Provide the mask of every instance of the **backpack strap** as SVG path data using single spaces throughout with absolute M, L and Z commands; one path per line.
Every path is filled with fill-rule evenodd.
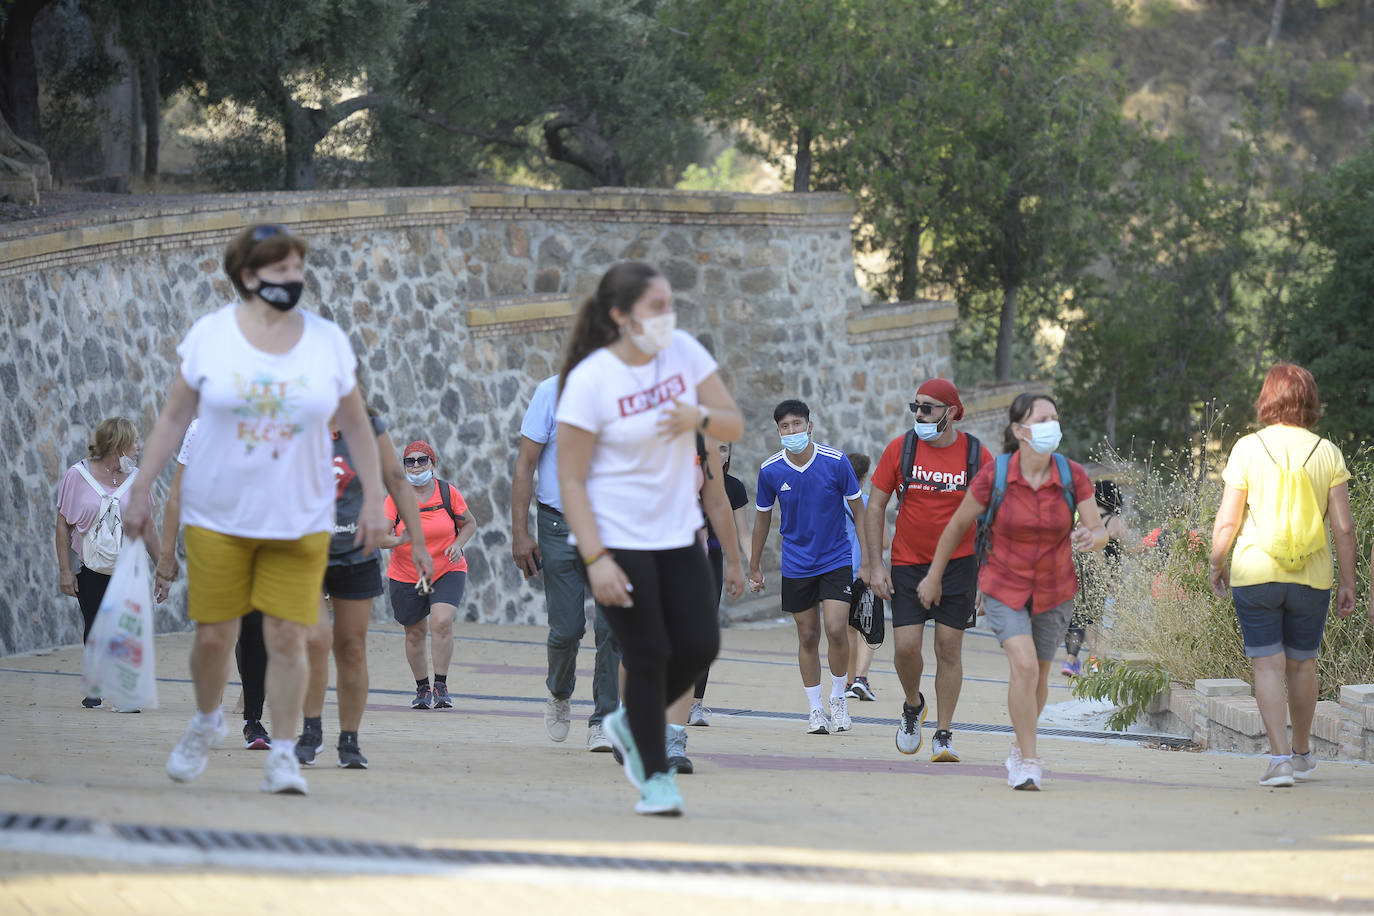
M 440 494 L 441 503 L 444 509 L 453 521 L 455 536 L 460 532 L 460 522 L 466 517 L 453 512 L 451 497 L 451 487 L 449 483 L 440 479 L 438 483 Z
M 989 501 L 978 521 L 981 526 L 990 527 L 1005 495 L 1010 457 L 1010 453 L 997 456 L 995 463 L 995 471 L 993 488 L 990 494 Z
M 97 482 L 89 471 L 86 464 L 86 460 L 84 459 L 75 465 L 77 469 L 95 492 L 102 498 L 109 495 Z
M 1065 498 L 1069 508 L 1071 521 L 1071 529 L 1076 518 L 1077 506 L 1074 497 L 1074 491 L 1071 467 L 1067 457 L 1055 451 L 1053 455 L 1054 463 Z
M 976 437 L 966 433 L 967 444 L 966 477 L 965 491 L 970 487 L 973 479 L 981 468 L 981 454 L 982 448 L 980 440 Z
M 912 469 L 918 441 L 914 429 L 910 429 L 904 434 L 899 463 L 899 469 L 900 475 L 897 493 L 898 505 L 902 501 L 909 486 L 914 480 Z

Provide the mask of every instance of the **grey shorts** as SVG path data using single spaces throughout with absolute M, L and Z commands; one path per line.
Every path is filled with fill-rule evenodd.
M 1041 661 L 1052 661 L 1066 633 L 1074 608 L 1074 599 L 1069 600 L 1042 613 L 1031 614 L 1024 608 L 1014 609 L 984 592 L 983 598 L 985 615 L 1000 645 L 1013 636 L 1030 635 L 1034 641 L 1037 659 Z

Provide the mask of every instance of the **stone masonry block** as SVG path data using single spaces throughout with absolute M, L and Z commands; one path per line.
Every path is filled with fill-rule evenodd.
M 1346 685 L 1341 687 L 1339 695 L 1340 705 L 1348 709 L 1365 708 L 1374 708 L 1374 684 L 1363 684 L 1361 685 Z
M 1343 716 L 1343 710 L 1340 704 L 1334 701 L 1322 701 L 1317 703 L 1312 730 L 1313 736 L 1335 744 L 1341 743 L 1341 736 Z
M 1195 681 L 1194 688 L 1197 697 L 1200 702 L 1208 698 L 1234 696 L 1249 696 L 1252 692 L 1251 686 L 1243 680 L 1230 678 L 1223 679 L 1200 679 Z
M 1254 697 L 1229 696 L 1210 699 L 1208 703 L 1209 718 L 1228 729 L 1249 737 L 1256 737 L 1266 733 Z

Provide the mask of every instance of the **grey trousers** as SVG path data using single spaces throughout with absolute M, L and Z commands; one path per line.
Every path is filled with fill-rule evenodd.
M 547 642 L 548 670 L 546 685 L 551 695 L 559 699 L 569 698 L 575 689 L 577 656 L 586 628 L 585 598 L 589 597 L 583 562 L 575 547 L 568 543 L 569 529 L 562 515 L 540 504 L 537 509 L 539 546 L 542 557 L 544 587 L 549 626 Z M 594 710 L 588 724 L 597 724 L 618 707 L 618 688 L 619 646 L 609 625 L 598 608 L 595 612 L 594 627 L 596 647 L 593 683 Z

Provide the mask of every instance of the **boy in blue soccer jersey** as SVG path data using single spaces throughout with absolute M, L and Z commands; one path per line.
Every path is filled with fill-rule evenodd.
M 846 530 L 846 503 L 856 519 L 864 512 L 860 485 L 844 452 L 811 440 L 812 424 L 808 406 L 797 399 L 779 403 L 773 414 L 784 449 L 763 462 L 759 471 L 749 576 L 751 589 L 756 593 L 765 587 L 759 561 L 770 530 L 773 506 L 780 506 L 782 610 L 794 616 L 799 640 L 798 661 L 810 709 L 808 732 L 814 734 L 847 731 L 852 727 L 845 694 L 849 651 L 847 630 L 854 563 Z M 819 643 L 822 620 L 827 637 L 827 655 L 831 674 L 830 717 L 822 706 Z M 866 554 L 864 526 L 859 526 L 860 552 Z

